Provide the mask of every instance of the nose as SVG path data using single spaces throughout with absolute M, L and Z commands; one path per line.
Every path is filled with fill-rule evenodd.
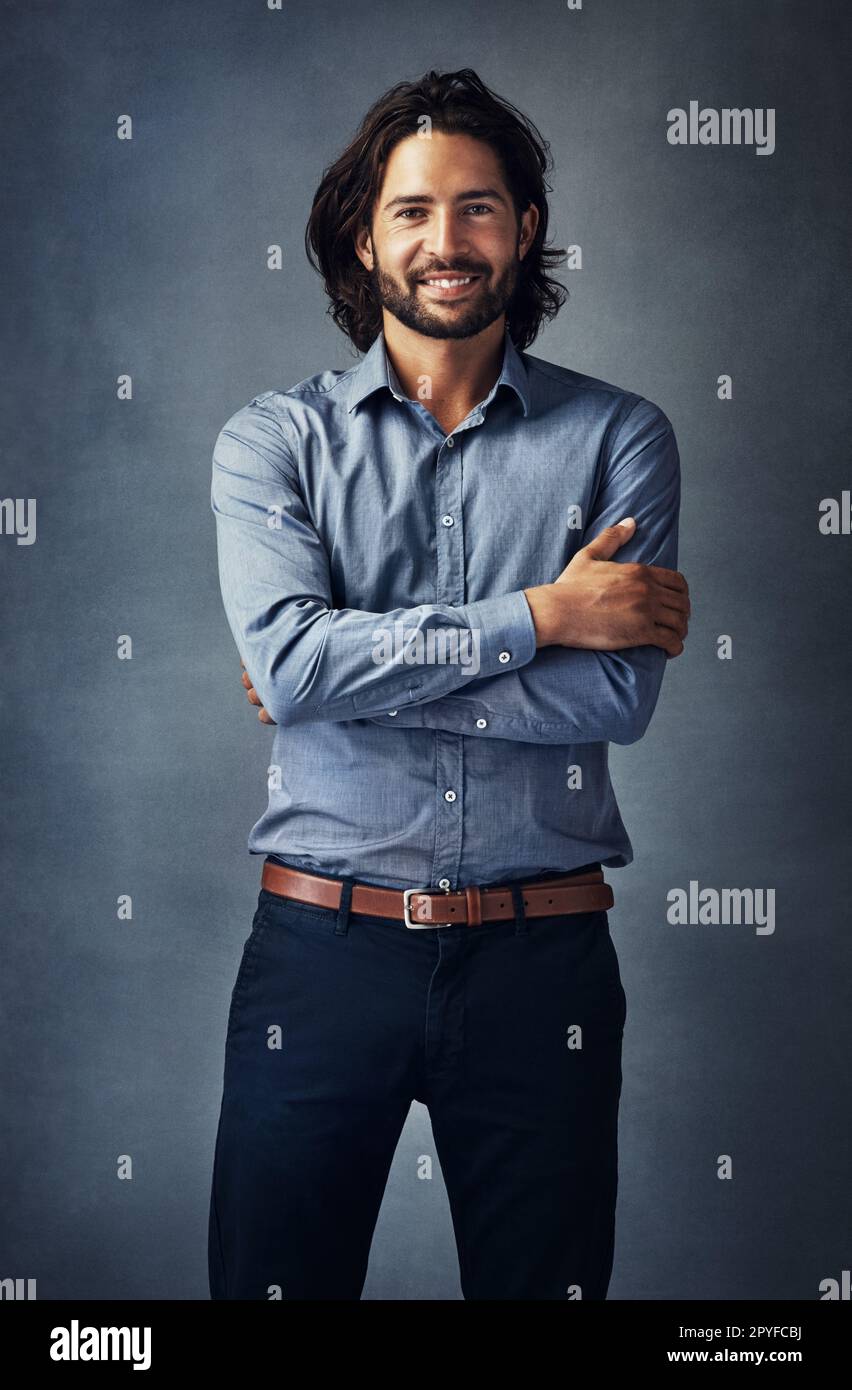
M 469 254 L 470 246 L 466 228 L 459 220 L 454 210 L 449 208 L 438 208 L 430 220 L 428 230 L 423 245 L 424 252 L 438 259 L 452 264 L 454 257 L 463 257 Z

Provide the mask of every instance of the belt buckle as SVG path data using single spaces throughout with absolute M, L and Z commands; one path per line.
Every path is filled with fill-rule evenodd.
M 411 920 L 410 898 L 414 893 L 426 893 L 432 895 L 434 891 L 427 886 L 423 888 L 410 888 L 403 890 L 404 906 L 404 917 L 405 925 L 411 929 L 423 929 L 454 925 L 450 922 L 416 922 Z

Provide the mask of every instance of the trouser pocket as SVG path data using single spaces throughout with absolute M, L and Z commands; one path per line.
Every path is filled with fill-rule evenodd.
M 268 904 L 261 901 L 256 908 L 249 935 L 245 941 L 237 974 L 231 997 L 227 1028 L 228 1035 L 230 1035 L 237 1010 L 253 975 L 257 964 L 257 953 L 260 942 L 268 921 Z

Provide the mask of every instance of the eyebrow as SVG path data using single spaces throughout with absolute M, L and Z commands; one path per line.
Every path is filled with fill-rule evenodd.
M 492 199 L 505 204 L 506 200 L 497 188 L 489 188 L 470 189 L 456 195 L 455 200 L 457 202 L 486 198 Z M 384 210 L 400 205 L 425 204 L 434 204 L 437 200 L 430 195 L 425 194 L 413 195 L 399 195 L 384 204 Z

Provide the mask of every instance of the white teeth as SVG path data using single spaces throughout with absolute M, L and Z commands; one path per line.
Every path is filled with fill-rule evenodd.
M 449 288 L 469 283 L 472 277 L 467 277 L 463 279 L 427 279 L 426 282 L 429 285 L 445 288 Z

